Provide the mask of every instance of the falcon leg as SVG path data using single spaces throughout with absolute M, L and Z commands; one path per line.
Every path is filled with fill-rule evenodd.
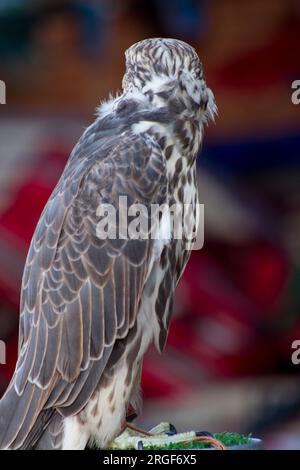
M 90 436 L 85 426 L 79 422 L 78 417 L 75 416 L 64 419 L 64 435 L 62 449 L 65 450 L 84 450 L 88 442 Z

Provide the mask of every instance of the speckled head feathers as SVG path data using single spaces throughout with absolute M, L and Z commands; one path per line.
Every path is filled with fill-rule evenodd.
M 203 72 L 202 65 L 194 48 L 186 43 L 177 39 L 154 38 L 141 41 L 131 46 L 125 53 L 126 61 L 126 73 L 123 80 L 123 86 L 124 90 L 129 89 L 132 85 L 140 88 L 155 77 L 166 77 L 174 79 L 178 78 L 182 73 L 192 74 L 195 79 L 203 79 Z

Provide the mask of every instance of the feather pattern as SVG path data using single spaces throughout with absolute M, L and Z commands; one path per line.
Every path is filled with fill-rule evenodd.
M 70 161 L 63 176 L 44 210 L 33 238 L 25 268 L 21 302 L 20 333 L 20 353 L 14 379 L 14 387 L 21 401 L 27 402 L 29 394 L 40 394 L 35 414 L 45 407 L 58 407 L 64 416 L 79 411 L 88 401 L 98 383 L 116 341 L 125 337 L 134 324 L 151 254 L 153 240 L 125 240 L 119 245 L 115 243 L 111 247 L 110 240 L 97 239 L 97 209 L 103 200 L 116 206 L 119 196 L 129 194 L 132 199 L 147 205 L 160 200 L 162 191 L 167 184 L 164 163 L 160 149 L 152 140 L 127 132 L 120 138 L 111 139 L 104 155 L 95 153 L 81 167 L 81 173 L 74 164 L 74 155 Z M 1 447 L 20 446 L 31 428 L 33 422 L 25 406 L 12 420 L 10 426 L 1 438 Z M 152 184 L 144 189 L 142 181 L 142 173 L 152 175 Z M 107 185 L 108 172 L 110 176 L 110 189 Z M 93 372 L 93 381 L 88 380 Z
M 206 86 L 202 66 L 194 49 L 181 41 L 158 38 L 139 42 L 126 51 L 126 72 L 123 79 L 123 94 L 100 107 L 95 122 L 87 128 L 72 151 L 66 167 L 41 216 L 29 249 L 22 282 L 18 360 L 13 378 L 0 404 L 0 448 L 26 449 L 31 448 L 84 448 L 90 438 L 96 439 L 100 447 L 104 447 L 122 429 L 128 405 L 137 401 L 143 355 L 153 338 L 159 351 L 164 348 L 172 309 L 174 291 L 190 255 L 185 238 L 175 239 L 169 216 L 158 210 L 161 225 L 154 224 L 154 233 L 159 239 L 153 238 L 153 206 L 179 204 L 191 207 L 190 224 L 195 224 L 197 197 L 195 160 L 202 141 L 203 126 L 216 110 L 213 94 Z M 144 236 L 135 238 L 128 235 L 126 222 L 132 221 L 130 213 L 125 222 L 120 215 L 125 196 L 128 206 L 139 204 L 148 209 L 142 219 L 147 223 Z M 99 212 L 108 205 L 118 209 L 116 218 L 110 229 L 118 231 L 115 238 L 98 237 Z

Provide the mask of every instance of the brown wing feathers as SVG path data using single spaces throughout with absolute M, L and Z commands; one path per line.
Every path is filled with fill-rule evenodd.
M 1 431 L 1 446 L 21 446 L 42 409 L 53 407 L 65 416 L 78 412 L 86 403 L 98 384 L 105 368 L 113 366 L 113 360 L 125 348 L 118 345 L 119 353 L 112 354 L 119 340 L 127 337 L 135 322 L 140 298 L 147 274 L 152 251 L 153 240 L 100 240 L 96 235 L 96 208 L 104 201 L 116 205 L 119 196 L 128 194 L 129 200 L 148 204 L 152 202 L 161 203 L 166 193 L 166 182 L 165 167 L 159 148 L 152 142 L 128 133 L 108 151 L 105 158 L 99 160 L 96 155 L 87 159 L 87 167 L 81 162 L 81 172 L 76 167 L 76 161 L 73 156 L 60 181 L 41 217 L 31 245 L 24 273 L 21 306 L 20 335 L 20 352 L 11 396 L 7 393 L 7 400 L 12 400 L 17 412 L 12 414 L 5 434 Z

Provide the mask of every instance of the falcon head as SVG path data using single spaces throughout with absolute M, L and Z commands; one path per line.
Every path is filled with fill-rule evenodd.
M 131 46 L 125 53 L 126 61 L 126 72 L 123 79 L 123 88 L 124 92 L 131 92 L 138 91 L 152 99 L 157 97 L 161 101 L 169 101 L 173 98 L 183 101 L 186 109 L 192 109 L 194 113 L 198 110 L 206 113 L 206 118 L 213 118 L 216 108 L 214 97 L 210 89 L 207 87 L 203 71 L 203 67 L 194 48 L 181 40 L 158 38 L 154 38 L 141 41 Z

